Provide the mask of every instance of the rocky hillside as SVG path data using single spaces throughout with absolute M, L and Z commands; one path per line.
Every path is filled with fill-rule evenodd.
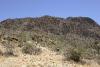
M 18 57 L 22 54 L 33 56 L 36 55 L 36 56 L 40 56 L 45 51 L 40 48 L 39 46 L 46 48 L 51 51 L 56 52 L 57 56 L 58 55 L 64 56 L 63 57 L 62 61 L 68 61 L 72 62 L 72 61 L 80 63 L 80 62 L 84 62 L 84 58 L 86 60 L 93 60 L 100 64 L 100 31 L 100 27 L 95 21 L 88 17 L 70 17 L 66 18 L 54 17 L 46 15 L 46 16 L 39 17 L 33 18 L 29 17 L 25 18 L 7 19 L 1 22 L 0 23 L 0 55 L 4 57 L 9 57 L 13 56 L 14 57 Z

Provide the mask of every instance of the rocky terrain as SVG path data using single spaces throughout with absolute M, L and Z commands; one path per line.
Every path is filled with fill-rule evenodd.
M 100 25 L 98 25 L 95 21 L 88 17 L 72 17 L 64 18 L 56 17 L 45 15 L 46 16 L 32 18 L 30 17 L 25 18 L 7 19 L 3 21 L 0 22 L 0 67 L 100 67 Z

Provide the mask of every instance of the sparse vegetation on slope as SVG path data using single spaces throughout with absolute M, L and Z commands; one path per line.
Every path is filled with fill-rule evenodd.
M 65 57 L 69 57 L 69 56 L 63 54 L 69 53 L 70 57 L 71 60 L 73 60 L 77 62 L 81 60 L 81 57 L 85 59 L 95 59 L 100 60 L 98 59 L 97 59 L 100 54 L 100 26 L 93 20 L 87 17 L 70 17 L 65 19 L 65 18 L 54 17 L 50 16 L 44 16 L 42 17 L 33 18 L 27 17 L 29 18 L 10 19 L 5 20 L 0 23 L 0 40 L 1 44 L 0 45 L 4 47 L 3 48 L 2 50 L 0 47 L 1 51 L 4 50 L 6 51 L 0 53 L 2 54 L 2 53 L 6 55 L 10 54 L 15 55 L 15 52 L 14 54 L 16 48 L 19 49 L 19 53 L 20 52 L 32 55 L 36 54 L 40 54 L 42 52 L 40 48 L 37 48 L 37 44 L 38 44 L 43 47 L 46 47 L 53 51 L 57 52 L 57 53 L 62 55 L 62 53 Z M 27 41 L 31 41 L 32 42 L 31 44 L 27 44 Z M 77 52 L 72 50 L 72 49 L 76 49 L 77 51 Z M 81 54 L 79 49 L 83 50 L 82 51 Z M 11 52 L 8 51 L 10 50 Z M 7 51 L 9 52 L 6 52 Z

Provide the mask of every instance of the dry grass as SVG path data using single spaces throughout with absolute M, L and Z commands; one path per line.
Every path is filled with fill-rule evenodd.
M 1 56 L 0 61 L 0 67 L 100 67 L 100 65 L 99 65 L 94 61 L 89 61 L 85 64 L 84 65 L 77 63 L 65 61 L 61 60 L 64 58 L 62 55 L 57 55 L 56 52 L 54 52 L 47 49 L 49 48 L 39 47 L 41 48 L 43 52 L 39 55 L 37 56 L 38 55 L 33 55 L 21 54 L 20 56 L 16 57 L 7 57 L 9 58 L 4 57 L 2 58 Z

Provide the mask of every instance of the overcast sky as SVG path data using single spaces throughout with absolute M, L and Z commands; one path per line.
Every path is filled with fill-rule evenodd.
M 100 24 L 100 0 L 0 0 L 0 20 L 1 20 L 9 18 L 17 18 L 24 17 L 22 18 L 27 17 L 33 17 L 46 15 L 55 16 L 63 17 L 65 18 L 69 16 L 84 16 L 89 17 L 93 19 Z

